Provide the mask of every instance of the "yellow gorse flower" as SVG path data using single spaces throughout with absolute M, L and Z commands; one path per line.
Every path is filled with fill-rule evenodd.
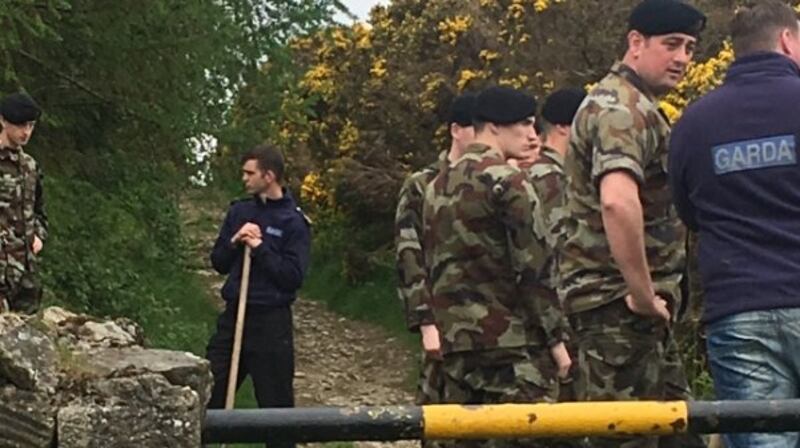
M 523 0 L 512 0 L 512 2 L 509 6 L 507 12 L 509 13 L 507 14 L 510 19 L 517 20 L 521 19 L 524 15 L 525 11 L 525 8 L 523 4 Z
M 370 74 L 374 77 L 379 79 L 384 77 L 387 73 L 386 62 L 387 62 L 385 58 L 378 58 L 374 60 L 372 65 L 370 69 Z
M 459 36 L 467 31 L 471 26 L 473 22 L 472 18 L 468 16 L 453 16 L 455 17 L 445 19 L 438 24 L 439 37 L 440 41 L 453 45 L 457 43 Z
M 338 147 L 340 154 L 345 155 L 350 155 L 355 149 L 360 137 L 359 131 L 355 126 L 350 119 L 347 119 L 342 129 L 339 134 Z
M 371 36 L 371 29 L 363 24 L 359 22 L 354 25 L 353 26 L 352 30 L 354 34 L 355 45 L 357 49 L 362 49 L 360 50 L 368 49 L 372 47 Z
M 304 177 L 301 185 L 300 192 L 301 199 L 304 203 L 313 204 L 324 204 L 328 199 L 328 194 L 321 180 L 319 173 L 312 171 Z
M 300 86 L 307 89 L 312 92 L 320 94 L 324 98 L 328 98 L 332 96 L 334 92 L 333 75 L 333 71 L 329 66 L 324 63 L 320 63 L 313 66 L 304 74 L 303 78 L 300 82 Z
M 466 87 L 472 80 L 479 79 L 486 79 L 490 75 L 486 71 L 480 70 L 475 70 L 465 69 L 461 70 L 459 79 L 457 82 L 457 87 L 459 91 L 463 91 Z
M 480 51 L 479 56 L 480 59 L 487 63 L 489 63 L 494 60 L 500 57 L 499 53 L 495 51 L 485 49 Z
M 518 89 L 520 89 L 526 86 L 529 80 L 529 76 L 522 74 L 512 77 L 504 77 L 499 79 L 498 84 L 502 86 L 509 86 Z
M 561 3 L 565 0 L 533 0 L 534 10 L 538 13 L 542 12 L 546 10 L 553 4 Z

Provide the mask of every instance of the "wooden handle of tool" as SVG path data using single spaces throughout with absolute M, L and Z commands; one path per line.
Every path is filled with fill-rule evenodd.
M 233 348 L 232 353 L 228 381 L 225 405 L 225 409 L 233 409 L 235 400 L 238 373 L 244 325 L 251 264 L 251 247 L 245 246 L 243 266 L 239 297 Z

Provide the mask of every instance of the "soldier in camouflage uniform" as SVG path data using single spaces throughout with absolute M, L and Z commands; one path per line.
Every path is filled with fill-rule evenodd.
M 669 324 L 681 302 L 680 283 L 685 264 L 684 231 L 671 201 L 666 172 L 668 123 L 658 106 L 657 97 L 678 85 L 692 56 L 697 36 L 705 24 L 705 17 L 690 5 L 674 0 L 645 0 L 634 9 L 629 19 L 628 48 L 623 60 L 612 67 L 611 72 L 592 89 L 576 114 L 565 170 L 569 179 L 567 235 L 560 261 L 561 294 L 577 340 L 581 372 L 579 393 L 587 400 L 647 400 L 688 399 L 690 394 Z M 592 439 L 591 445 L 598 447 L 704 447 L 698 435 L 679 437 L 637 437 L 618 439 Z
M 559 249 L 565 236 L 563 229 L 565 213 L 567 179 L 563 169 L 563 161 L 568 149 L 571 124 L 578 107 L 586 95 L 582 89 L 563 89 L 555 92 L 547 98 L 541 112 L 543 135 L 543 144 L 535 161 L 529 165 L 520 164 L 528 173 L 532 184 L 542 201 L 536 211 L 541 214 L 535 217 L 544 224 L 549 247 L 553 250 Z M 555 288 L 557 280 L 550 278 L 550 284 Z M 553 274 L 558 274 L 554 268 Z
M 410 332 L 419 332 L 422 337 L 423 349 L 417 398 L 417 404 L 434 404 L 440 402 L 441 377 L 440 373 L 441 365 L 440 340 L 430 307 L 430 292 L 424 260 L 422 241 L 423 228 L 422 218 L 425 187 L 438 175 L 440 164 L 458 159 L 474 138 L 474 130 L 472 126 L 472 112 L 476 95 L 468 93 L 458 97 L 452 102 L 448 115 L 448 125 L 452 139 L 450 150 L 441 153 L 438 160 L 409 176 L 400 190 L 395 222 L 396 262 L 399 279 L 398 294 L 404 305 L 407 327 Z
M 584 89 L 566 88 L 557 91 L 548 96 L 542 108 L 540 121 L 543 132 L 543 145 L 535 162 L 526 168 L 531 184 L 542 201 L 534 210 L 534 221 L 543 223 L 550 254 L 548 261 L 546 285 L 555 292 L 558 285 L 558 254 L 563 245 L 566 196 L 566 186 L 567 180 L 563 168 L 563 160 L 568 148 L 572 121 L 579 106 L 586 95 Z M 562 380 L 559 401 L 577 401 L 573 384 L 577 372 L 577 363 L 575 363 L 569 377 Z M 574 340 L 568 343 L 570 355 L 575 358 Z
M 462 157 L 445 165 L 426 189 L 423 218 L 426 263 L 431 292 L 430 304 L 441 339 L 443 381 L 442 402 L 468 404 L 556 401 L 558 388 L 557 374 L 566 375 L 570 362 L 564 343 L 567 325 L 557 298 L 540 281 L 546 261 L 545 234 L 532 223 L 532 207 L 540 201 L 523 172 L 507 163 L 506 158 L 521 158 L 537 136 L 533 128 L 536 101 L 532 97 L 509 88 L 493 87 L 479 94 L 475 109 L 476 142 L 469 146 Z M 530 441 L 498 440 L 494 441 L 458 441 L 457 446 L 538 446 Z
M 36 256 L 42 248 L 47 235 L 47 220 L 43 208 L 41 174 L 35 160 L 22 149 L 32 135 L 36 121 L 42 112 L 39 107 L 27 94 L 17 93 L 6 96 L 0 103 L 0 194 L 0 244 L 3 260 L 0 264 L 0 313 L 7 310 L 31 314 L 38 309 L 41 297 L 41 287 L 38 277 Z
M 567 178 L 563 170 L 563 158 L 568 149 L 571 123 L 577 109 L 585 95 L 583 89 L 561 89 L 551 94 L 546 100 L 537 123 L 543 131 L 542 145 L 535 152 L 537 157 L 518 161 L 518 166 L 526 171 L 533 188 L 542 202 L 534 204 L 533 210 L 534 222 L 541 224 L 549 252 L 541 282 L 556 296 L 558 285 L 558 254 L 563 244 Z M 578 369 L 577 363 L 573 363 L 568 376 L 560 378 L 558 402 L 572 402 L 577 400 L 574 384 Z M 554 448 L 562 448 L 585 447 L 584 438 L 550 440 L 546 446 Z M 566 343 L 571 358 L 576 360 L 573 336 L 570 333 L 570 340 Z

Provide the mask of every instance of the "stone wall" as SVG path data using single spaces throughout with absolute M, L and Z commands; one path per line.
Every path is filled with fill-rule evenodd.
M 143 335 L 139 326 L 127 319 L 106 321 L 52 307 L 30 317 L 13 314 L 0 314 L 0 446 L 25 448 L 152 447 L 199 447 L 205 406 L 210 396 L 212 379 L 207 361 L 189 353 L 142 348 Z

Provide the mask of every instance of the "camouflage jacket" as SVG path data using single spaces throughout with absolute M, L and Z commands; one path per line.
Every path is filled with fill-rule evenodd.
M 430 309 L 430 295 L 422 243 L 423 226 L 422 217 L 425 188 L 435 177 L 446 158 L 448 152 L 443 152 L 437 161 L 410 175 L 405 181 L 400 191 L 396 210 L 395 223 L 396 264 L 399 280 L 397 291 L 398 295 L 404 306 L 407 328 L 411 331 L 419 331 L 419 325 L 434 324 L 433 315 Z
M 549 245 L 553 249 L 562 246 L 560 242 L 564 236 L 564 219 L 566 200 L 566 178 L 563 167 L 564 161 L 563 156 L 553 149 L 545 146 L 541 151 L 539 159 L 527 169 L 529 179 L 541 202 L 534 211 L 534 222 L 541 222 Z
M 0 152 L 0 245 L 6 264 L 0 268 L 0 277 L 5 288 L 15 288 L 25 272 L 35 271 L 36 261 L 31 249 L 33 237 L 38 236 L 43 242 L 47 237 L 47 219 L 44 212 L 41 181 L 42 176 L 34 159 L 22 150 L 1 147 Z
M 534 190 L 541 201 L 533 208 L 534 224 L 540 226 L 545 237 L 550 254 L 545 272 L 547 275 L 542 282 L 555 292 L 558 285 L 558 254 L 563 245 L 564 231 L 564 218 L 566 199 L 566 179 L 563 168 L 563 158 L 560 153 L 544 145 L 538 160 L 526 170 Z
M 468 147 L 464 155 L 454 162 L 444 165 L 432 183 L 427 186 L 423 212 L 425 255 L 431 289 L 431 306 L 442 340 L 442 351 L 446 353 L 527 346 L 552 345 L 565 339 L 565 320 L 558 301 L 540 282 L 548 252 L 543 235 L 534 233 L 532 209 L 539 201 L 524 173 L 506 163 L 500 152 L 485 145 L 474 144 Z
M 566 228 L 567 234 L 560 260 L 561 293 L 568 313 L 587 311 L 623 297 L 627 294 L 627 286 L 611 253 L 602 220 L 599 187 L 600 181 L 605 174 L 620 170 L 627 172 L 637 181 L 642 205 L 647 259 L 656 291 L 675 301 L 676 309 L 681 297 L 679 287 L 685 260 L 685 232 L 672 203 L 667 181 L 667 141 L 670 129 L 667 119 L 657 106 L 656 100 L 633 70 L 618 62 L 612 68 L 610 73 L 593 88 L 577 113 L 573 125 L 569 152 L 565 161 L 565 170 L 569 179 Z

